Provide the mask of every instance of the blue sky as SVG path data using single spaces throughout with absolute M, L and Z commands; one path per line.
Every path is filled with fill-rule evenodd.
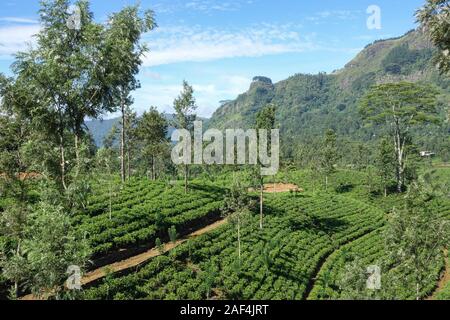
M 195 88 L 199 115 L 208 117 L 220 106 L 219 101 L 233 99 L 239 94 L 247 90 L 253 77 L 258 75 L 269 76 L 275 83 L 297 73 L 331 72 L 344 66 L 366 45 L 376 40 L 401 35 L 415 27 L 414 11 L 423 4 L 423 0 L 218 0 L 140 0 L 141 8 L 155 10 L 159 28 L 144 36 L 143 41 L 147 43 L 151 51 L 145 58 L 139 77 L 142 87 L 133 94 L 135 99 L 134 109 L 140 113 L 152 106 L 157 106 L 160 111 L 172 112 L 172 102 L 179 92 L 184 78 Z M 32 34 L 38 32 L 39 28 L 37 12 L 39 8 L 39 0 L 2 0 L 0 7 L 0 72 L 10 74 L 9 67 L 13 60 L 12 55 L 19 50 L 25 50 L 27 42 L 32 42 Z M 91 0 L 91 6 L 97 21 L 104 22 L 109 14 L 128 4 L 135 4 L 135 0 Z M 369 29 L 366 23 L 370 15 L 366 9 L 372 5 L 378 6 L 381 11 L 381 29 Z

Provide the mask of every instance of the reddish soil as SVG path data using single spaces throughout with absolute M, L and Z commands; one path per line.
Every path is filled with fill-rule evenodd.
M 20 173 L 19 175 L 19 179 L 23 181 L 24 180 L 32 179 L 36 179 L 42 177 L 42 175 L 38 173 L 34 172 L 31 172 L 27 173 Z M 4 178 L 5 176 L 5 174 L 4 173 L 0 173 L 0 178 Z
M 294 191 L 295 192 L 303 192 L 305 191 L 297 186 L 298 185 L 290 184 L 276 183 L 274 184 L 265 184 L 264 187 L 264 192 L 267 193 L 282 193 Z

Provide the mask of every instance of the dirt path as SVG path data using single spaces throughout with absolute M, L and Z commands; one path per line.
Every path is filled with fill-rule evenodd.
M 228 220 L 223 219 L 190 234 L 188 236 L 173 243 L 172 242 L 164 244 L 161 251 L 157 248 L 151 249 L 143 253 L 124 260 L 119 262 L 114 263 L 92 271 L 88 273 L 81 279 L 81 283 L 83 286 L 95 281 L 101 279 L 107 275 L 107 272 L 114 273 L 126 270 L 140 265 L 155 257 L 159 256 L 167 252 L 189 240 L 200 236 L 216 229 L 226 224 Z M 39 300 L 34 295 L 30 294 L 21 298 L 20 300 Z
M 303 192 L 305 191 L 297 186 L 298 185 L 293 184 L 275 183 L 272 183 L 268 184 L 264 184 L 264 193 L 284 193 L 292 191 L 297 192 Z M 253 189 L 255 188 L 250 188 L 249 191 L 252 192 L 256 192 L 257 190 Z
M 444 255 L 445 253 L 445 270 L 444 274 L 439 281 L 436 289 L 432 295 L 425 300 L 435 300 L 436 297 L 438 293 L 442 290 L 443 290 L 446 285 L 450 280 L 450 267 L 448 257 L 448 250 L 445 250 Z

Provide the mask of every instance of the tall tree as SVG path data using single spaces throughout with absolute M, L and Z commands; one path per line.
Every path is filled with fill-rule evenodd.
M 266 130 L 270 133 L 272 129 L 275 129 L 276 106 L 272 104 L 269 104 L 256 114 L 256 129 L 261 129 Z M 256 171 L 256 178 L 260 192 L 260 229 L 263 229 L 263 221 L 264 217 L 263 212 L 264 190 L 264 178 L 261 174 L 261 168 L 258 168 L 260 172 Z M 271 142 L 269 137 L 268 149 L 271 150 Z
M 387 193 L 389 184 L 394 177 L 395 167 L 395 154 L 391 143 L 389 143 L 388 139 L 384 138 L 380 142 L 376 159 L 376 165 L 378 173 L 380 177 L 384 192 L 384 196 L 387 197 Z
M 241 263 L 241 234 L 242 226 L 247 222 L 251 215 L 251 210 L 254 204 L 250 197 L 248 196 L 247 192 L 234 175 L 233 183 L 230 189 L 227 193 L 224 200 L 224 206 L 222 209 L 224 216 L 228 218 L 231 223 L 236 226 L 237 234 L 238 260 L 240 266 Z
M 356 169 L 361 171 L 367 169 L 367 168 L 370 164 L 370 150 L 366 143 L 358 142 L 354 145 L 354 149 L 353 160 L 356 165 Z
M 164 146 L 168 141 L 167 137 L 168 129 L 168 124 L 166 119 L 162 113 L 161 115 L 155 107 L 151 107 L 149 111 L 145 112 L 138 123 L 137 131 L 139 138 L 143 143 L 143 153 L 147 159 L 148 157 L 151 173 L 151 179 L 156 180 L 156 158 L 164 151 Z
M 149 10 L 140 15 L 138 6 L 129 6 L 110 17 L 103 48 L 104 54 L 111 63 L 108 67 L 111 75 L 108 80 L 112 94 L 109 104 L 119 106 L 122 116 L 122 123 L 126 123 L 126 108 L 131 105 L 132 101 L 130 93 L 140 87 L 140 82 L 135 78 L 142 63 L 142 57 L 149 49 L 140 43 L 141 38 L 143 34 L 154 29 L 156 25 L 153 11 Z M 126 140 L 126 128 L 122 125 L 120 142 L 121 146 L 121 178 L 124 183 L 126 174 L 125 160 Z
M 126 178 L 130 179 L 131 175 L 134 153 L 137 147 L 137 128 L 138 120 L 137 113 L 135 112 L 128 106 L 125 110 L 125 115 L 121 120 L 126 122 L 120 124 L 124 128 L 121 132 L 125 133 L 125 143 L 123 144 L 124 150 L 126 157 Z
M 180 94 L 174 101 L 174 108 L 176 112 L 176 125 L 177 129 L 183 129 L 187 130 L 191 132 L 193 129 L 193 124 L 196 119 L 196 114 L 194 113 L 197 108 L 193 87 L 189 85 L 187 81 L 183 81 L 183 88 Z M 184 164 L 184 170 L 185 192 L 186 194 L 188 191 L 188 185 L 189 169 L 187 164 Z
M 83 126 L 85 117 L 95 117 L 104 112 L 114 111 L 114 108 L 104 103 L 104 97 L 109 90 L 105 80 L 104 64 L 110 62 L 104 59 L 102 52 L 103 25 L 95 22 L 87 1 L 81 0 L 75 3 L 76 10 L 70 10 L 70 0 L 47 0 L 41 1 L 40 20 L 42 28 L 36 37 L 37 45 L 28 51 L 19 53 L 12 69 L 17 74 L 17 83 L 27 88 L 27 93 L 31 98 L 28 103 L 23 105 L 24 112 L 31 116 L 34 124 L 39 130 L 46 129 L 49 138 L 54 139 L 59 148 L 60 166 L 60 181 L 63 189 L 67 189 L 67 177 L 68 171 L 67 164 L 71 162 L 67 157 L 67 143 L 71 140 L 75 142 L 75 164 L 79 161 L 79 144 L 84 133 Z M 67 137 L 69 132 L 75 136 L 73 140 Z
M 364 119 L 372 122 L 376 124 L 385 124 L 389 130 L 392 139 L 396 157 L 396 169 L 397 191 L 402 192 L 405 183 L 406 157 L 408 135 L 412 127 L 422 124 L 438 122 L 437 111 L 436 109 L 437 91 L 429 86 L 405 82 L 376 85 L 361 99 L 360 112 Z
M 323 143 L 321 158 L 321 167 L 325 174 L 325 179 L 326 189 L 328 189 L 329 176 L 335 172 L 335 166 L 338 159 L 337 140 L 336 135 L 334 131 L 330 129 L 326 132 L 325 137 Z

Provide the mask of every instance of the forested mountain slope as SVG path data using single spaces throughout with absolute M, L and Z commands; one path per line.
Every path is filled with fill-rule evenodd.
M 306 141 L 322 137 L 326 129 L 334 129 L 339 136 L 355 140 L 366 141 L 379 134 L 380 128 L 366 128 L 358 113 L 358 102 L 361 97 L 373 84 L 402 81 L 431 83 L 440 89 L 443 94 L 440 101 L 444 125 L 425 130 L 433 130 L 434 140 L 421 141 L 423 145 L 432 149 L 437 147 L 437 140 L 450 134 L 446 112 L 450 95 L 450 78 L 439 75 L 433 60 L 434 48 L 421 32 L 413 30 L 401 37 L 375 42 L 369 45 L 342 69 L 329 74 L 321 73 L 316 75 L 298 74 L 275 84 L 267 77 L 255 77 L 248 91 L 238 96 L 236 100 L 225 103 L 214 114 L 208 127 L 221 128 L 231 128 L 235 127 L 246 128 L 253 125 L 257 111 L 267 104 L 272 103 L 277 104 L 277 116 L 282 138 L 285 142 L 284 146 L 293 146 L 299 141 Z

